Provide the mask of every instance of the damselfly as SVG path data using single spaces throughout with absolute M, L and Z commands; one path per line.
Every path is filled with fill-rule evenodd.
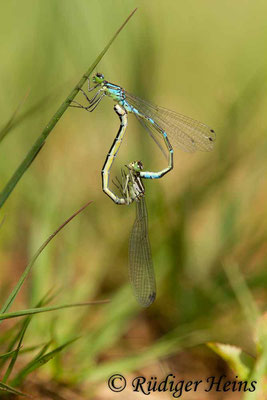
M 152 178 L 154 173 L 147 171 L 143 171 L 143 164 L 138 160 L 127 165 L 127 173 L 122 169 L 122 179 L 120 182 L 117 178 L 117 183 L 114 182 L 115 186 L 120 190 L 121 198 L 109 187 L 109 177 L 111 168 L 124 136 L 127 125 L 127 112 L 120 105 L 115 105 L 114 109 L 120 119 L 120 128 L 107 157 L 105 164 L 102 171 L 102 182 L 104 192 L 117 204 L 123 205 L 128 205 L 135 201 L 136 205 L 136 218 L 130 235 L 129 246 L 129 277 L 135 294 L 138 301 L 142 306 L 146 307 L 154 302 L 156 295 L 156 289 L 153 265 L 148 234 L 148 217 L 144 194 L 145 194 L 145 189 L 141 178 L 147 179 Z
M 112 165 L 116 157 L 122 142 L 123 138 L 125 134 L 128 123 L 127 111 L 118 104 L 114 106 L 114 110 L 120 118 L 120 125 L 119 130 L 109 151 L 104 164 L 102 171 L 102 187 L 104 192 L 117 204 L 130 204 L 126 202 L 131 200 L 131 196 L 127 196 L 122 198 L 116 196 L 109 186 L 109 178 Z M 156 179 L 161 177 L 165 174 L 172 168 L 173 160 L 173 153 L 172 150 L 169 154 L 169 163 L 168 167 L 158 172 L 146 171 L 142 171 L 140 168 L 139 174 L 140 178 L 149 179 Z M 132 183 L 134 181 L 132 178 Z M 166 144 L 168 149 L 167 142 Z
M 158 138 L 159 137 L 163 138 L 167 147 L 169 152 L 172 152 L 172 145 L 177 146 L 186 151 L 193 152 L 197 150 L 206 151 L 212 150 L 215 139 L 215 131 L 208 126 L 191 118 L 175 112 L 152 104 L 131 94 L 119 86 L 105 80 L 103 74 L 97 73 L 93 78 L 94 85 L 90 88 L 90 82 L 88 79 L 88 92 L 96 91 L 95 95 L 90 99 L 85 92 L 81 90 L 88 102 L 88 106 L 83 106 L 75 101 L 74 107 L 83 108 L 90 112 L 94 110 L 105 96 L 112 98 L 117 103 L 121 105 L 126 111 L 135 115 L 139 121 L 146 129 L 157 144 L 163 150 Z M 165 173 L 172 169 L 169 168 Z
M 127 165 L 128 171 L 127 175 L 123 170 L 122 175 L 121 190 L 125 204 L 129 204 L 134 201 L 136 204 L 136 217 L 130 234 L 129 245 L 129 276 L 132 287 L 137 300 L 142 307 L 147 307 L 153 303 L 156 297 L 156 286 L 149 238 L 148 233 L 148 217 L 145 199 L 145 189 L 141 178 L 143 167 L 142 163 L 139 161 L 135 161 Z

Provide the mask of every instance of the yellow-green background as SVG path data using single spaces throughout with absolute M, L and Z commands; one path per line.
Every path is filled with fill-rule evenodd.
M 1 218 L 6 217 L 0 231 L 0 261 L 1 301 L 8 294 L 37 248 L 70 215 L 89 200 L 94 202 L 57 237 L 41 255 L 13 308 L 25 308 L 35 303 L 51 287 L 62 288 L 56 303 L 108 298 L 112 301 L 108 305 L 57 312 L 35 317 L 25 341 L 29 344 L 49 339 L 52 330 L 59 343 L 78 333 L 84 337 L 70 348 L 67 358 L 54 361 L 44 371 L 49 377 L 76 381 L 102 380 L 116 368 L 123 372 L 139 370 L 166 355 L 179 353 L 179 338 L 188 334 L 191 339 L 181 347 L 211 339 L 238 344 L 253 351 L 253 335 L 224 270 L 238 265 L 261 311 L 265 309 L 267 276 L 266 261 L 266 71 L 267 7 L 265 1 L 198 1 L 40 0 L 9 1 L 0 4 L 0 80 L 0 119 L 2 127 L 28 92 L 27 97 L 17 116 L 30 112 L 0 143 L 0 185 L 4 186 L 53 114 L 129 13 L 137 6 L 137 12 L 116 40 L 97 68 L 110 81 L 119 84 L 134 94 L 207 123 L 216 130 L 217 140 L 213 153 L 187 154 L 177 149 L 174 157 L 175 169 L 161 180 L 146 182 L 146 197 L 149 215 L 149 228 L 158 292 L 155 304 L 145 311 L 137 305 L 129 286 L 127 271 L 127 253 L 129 233 L 134 219 L 135 207 L 117 207 L 102 193 L 100 171 L 119 124 L 110 99 L 105 99 L 93 114 L 77 109 L 68 109 L 50 135 L 44 147 L 11 195 L 1 212 Z M 156 147 L 133 117 L 129 116 L 127 135 L 113 171 L 119 173 L 120 166 L 135 159 L 141 159 L 147 169 L 160 169 L 166 162 Z

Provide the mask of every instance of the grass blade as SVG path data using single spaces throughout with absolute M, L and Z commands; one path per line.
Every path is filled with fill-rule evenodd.
M 17 359 L 20 349 L 21 349 L 23 340 L 27 329 L 31 321 L 32 317 L 33 316 L 28 316 L 22 324 L 21 330 L 19 332 L 15 338 L 11 343 L 12 348 L 18 340 L 18 344 L 13 355 L 9 365 L 4 376 L 3 381 L 5 383 L 6 383 L 13 369 Z M 53 297 L 50 295 L 51 291 L 49 290 L 37 304 L 36 307 L 40 307 L 44 305 L 48 304 Z
M 80 338 L 78 337 L 75 338 L 70 340 L 59 346 L 55 349 L 48 353 L 38 357 L 33 360 L 21 371 L 17 375 L 11 383 L 15 386 L 19 385 L 24 378 L 30 373 L 37 369 L 48 362 L 53 358 L 60 352 L 65 348 Z
M 0 143 L 2 141 L 12 128 L 14 124 L 16 117 L 20 109 L 23 105 L 28 97 L 29 93 L 29 89 L 26 94 L 15 110 L 6 124 L 0 131 Z
M 1 314 L 4 314 L 9 308 L 12 304 L 16 297 L 19 291 L 30 271 L 35 262 L 41 253 L 48 244 L 60 231 L 62 229 L 74 218 L 86 208 L 91 202 L 88 202 L 86 205 L 81 208 L 70 217 L 51 235 L 49 237 L 42 245 L 37 251 L 30 262 L 25 269 L 20 278 L 17 284 L 11 293 L 1 310 Z M 2 320 L 6 318 L 2 318 L 1 320 L 0 318 L 0 324 Z
M 40 351 L 34 359 L 27 364 L 16 376 L 12 381 L 12 385 L 16 386 L 20 385 L 22 381 L 31 371 L 32 365 L 34 365 L 37 361 L 39 359 L 45 354 L 50 345 L 51 345 L 52 341 L 50 339 L 50 341 L 43 345 Z
M 0 355 L 0 359 L 5 359 L 10 357 L 14 355 L 13 354 L 18 350 L 16 348 L 15 350 L 7 351 L 9 352 Z
M 14 350 L 12 350 L 15 345 L 20 339 L 22 330 L 25 323 L 25 321 L 22 321 L 21 328 L 19 328 L 19 332 L 15 335 L 15 337 L 10 340 L 8 347 L 8 353 L 12 352 L 10 353 L 16 352 L 19 350 L 21 352 L 21 350 L 19 346 Z M 57 293 L 51 294 L 51 290 L 49 290 L 38 303 L 36 306 L 37 307 L 48 304 L 54 299 Z M 28 348 L 24 349 L 22 352 L 25 352 L 33 350 L 41 346 L 40 344 L 37 346 L 33 346 L 32 348 Z M 0 357 L 0 369 L 1 369 L 6 359 Z M 5 343 L 10 339 L 10 335 L 11 333 L 10 331 L 9 336 L 5 337 L 3 343 Z
M 65 304 L 57 306 L 41 307 L 24 310 L 8 313 L 6 313 L 0 314 L 0 321 L 19 317 L 23 316 L 36 314 L 40 313 L 53 311 L 66 308 L 70 308 L 84 306 L 102 304 L 108 303 L 110 301 L 108 300 L 98 300 L 96 301 L 87 302 L 79 303 Z
M 5 374 L 3 378 L 3 382 L 6 383 L 13 369 L 15 364 L 20 350 L 22 345 L 22 342 L 29 324 L 31 319 L 32 318 L 27 318 L 24 323 L 21 331 L 20 332 L 20 337 L 18 345 L 15 351 L 9 364 Z
M 22 162 L 8 182 L 3 190 L 0 194 L 0 208 L 1 208 L 15 187 L 18 182 L 29 167 L 40 150 L 45 143 L 46 139 L 59 120 L 67 109 L 69 105 L 73 100 L 92 72 L 98 64 L 105 54 L 113 42 L 125 26 L 129 20 L 133 15 L 137 9 L 132 11 L 132 12 L 121 26 L 116 32 L 109 42 L 105 47 L 80 80 L 58 109 L 46 126 Z
M 20 391 L 15 389 L 10 386 L 0 382 L 0 390 L 16 395 L 23 396 L 28 396 L 28 395 Z

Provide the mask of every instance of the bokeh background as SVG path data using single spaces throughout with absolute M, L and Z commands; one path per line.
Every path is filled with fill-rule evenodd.
M 146 182 L 146 197 L 149 216 L 149 230 L 158 289 L 156 302 L 149 309 L 141 309 L 134 299 L 128 280 L 127 266 L 129 233 L 134 220 L 135 208 L 117 206 L 102 192 L 100 171 L 119 124 L 110 99 L 105 99 L 93 113 L 71 108 L 61 118 L 34 162 L 19 183 L 1 211 L 6 220 L 0 230 L 0 297 L 3 302 L 36 250 L 56 228 L 76 210 L 91 199 L 93 203 L 55 238 L 39 258 L 13 309 L 31 307 L 51 288 L 60 288 L 57 304 L 109 298 L 109 304 L 43 314 L 35 317 L 25 338 L 26 345 L 33 345 L 51 338 L 57 343 L 79 334 L 82 338 L 31 377 L 32 381 L 61 386 L 62 382 L 96 399 L 113 398 L 106 386 L 106 378 L 116 371 L 130 378 L 140 374 L 161 378 L 170 372 L 182 379 L 202 379 L 211 375 L 235 377 L 225 363 L 203 344 L 208 340 L 239 345 L 252 354 L 255 350 L 252 331 L 245 308 L 250 299 L 238 299 L 231 272 L 238 270 L 260 312 L 266 308 L 266 216 L 266 122 L 266 20 L 267 6 L 265 1 L 190 1 L 57 0 L 11 0 L 0 5 L 1 64 L 0 119 L 2 128 L 22 101 L 14 127 L 0 142 L 0 181 L 2 189 L 55 111 L 133 8 L 138 7 L 137 12 L 113 44 L 95 71 L 104 73 L 106 79 L 118 84 L 136 95 L 209 124 L 218 133 L 214 152 L 189 154 L 175 150 L 175 169 L 159 181 Z M 146 169 L 161 169 L 166 162 L 152 141 L 133 116 L 129 116 L 129 127 L 112 175 L 119 174 L 121 166 L 135 159 L 142 160 Z M 228 394 L 190 392 L 183 397 L 192 399 L 243 398 L 241 393 Z M 151 398 L 168 398 L 166 393 L 156 393 Z M 130 399 L 133 394 L 130 389 L 120 395 Z

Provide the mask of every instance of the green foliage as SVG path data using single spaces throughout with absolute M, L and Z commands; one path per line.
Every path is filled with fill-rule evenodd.
M 0 321 L 3 321 L 12 318 L 27 316 L 21 324 L 17 324 L 18 332 L 11 340 L 4 341 L 8 344 L 8 351 L 0 356 L 1 361 L 0 366 L 3 369 L 5 361 L 9 358 L 11 358 L 10 362 L 0 384 L 0 389 L 15 394 L 22 394 L 6 384 L 13 370 L 22 346 L 25 334 L 31 321 L 33 315 L 35 314 L 68 308 L 85 306 L 104 302 L 73 303 L 59 306 L 44 306 L 56 297 L 49 292 L 39 301 L 35 308 L 26 310 L 7 313 L 7 311 L 16 298 L 24 282 L 37 259 L 48 244 L 68 223 L 82 211 L 84 210 L 88 203 L 69 218 L 51 235 L 49 237 L 38 250 L 31 261 L 25 269 L 15 287 L 2 308 L 0 316 Z M 78 339 L 74 338 L 59 346 L 50 352 L 46 352 L 52 341 L 50 341 L 44 345 L 38 355 L 31 360 L 23 369 L 18 372 L 16 376 L 12 381 L 12 385 L 16 386 L 19 385 L 28 374 L 46 363 L 54 357 L 70 344 Z
M 17 386 L 23 381 L 28 374 L 39 368 L 48 362 L 52 359 L 59 353 L 68 346 L 74 342 L 79 338 L 75 338 L 70 340 L 59 346 L 53 350 L 47 353 L 46 352 L 50 344 L 51 343 L 47 343 L 42 349 L 37 356 L 22 369 L 12 381 L 12 385 Z

